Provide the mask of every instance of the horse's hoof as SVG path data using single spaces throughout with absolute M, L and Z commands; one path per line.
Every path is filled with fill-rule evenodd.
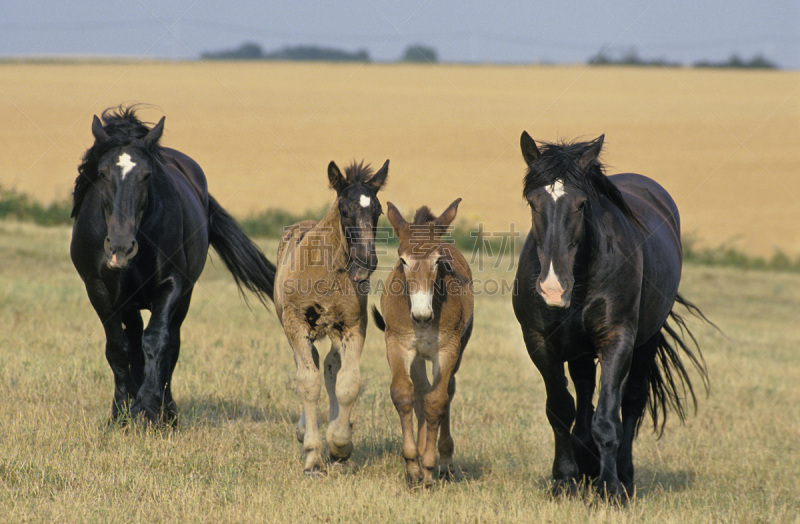
M 321 477 L 325 475 L 325 470 L 318 465 L 315 465 L 310 468 L 304 469 L 304 474 L 309 477 L 316 478 Z
M 454 467 L 451 463 L 445 468 L 440 468 L 439 473 L 439 478 L 446 482 L 450 482 L 454 479 L 455 471 Z
M 575 479 L 560 479 L 554 481 L 552 489 L 552 497 L 559 497 L 564 496 L 569 497 L 575 497 L 579 494 L 578 484 Z
M 338 462 L 343 462 L 347 461 L 350 457 L 352 453 L 353 447 L 351 442 L 348 442 L 341 446 L 337 445 L 332 441 L 329 446 L 331 460 Z

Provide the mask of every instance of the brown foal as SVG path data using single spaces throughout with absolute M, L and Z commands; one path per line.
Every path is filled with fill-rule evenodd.
M 436 465 L 437 433 L 440 458 L 439 476 L 448 480 L 454 472 L 452 460 L 454 446 L 450 430 L 450 407 L 455 391 L 455 374 L 459 367 L 462 355 L 471 333 L 473 318 L 473 295 L 471 287 L 471 270 L 463 255 L 452 245 L 441 240 L 456 215 L 460 197 L 439 217 L 434 217 L 427 206 L 417 210 L 413 223 L 406 222 L 395 206 L 387 202 L 387 216 L 399 240 L 399 260 L 387 279 L 381 302 L 385 322 L 377 309 L 373 309 L 376 323 L 385 333 L 387 356 L 392 373 L 391 396 L 400 417 L 403 436 L 403 453 L 406 463 L 406 478 L 410 485 L 423 481 L 427 487 L 434 483 L 433 471 Z M 418 435 L 415 442 L 412 411 L 416 414 Z M 431 362 L 432 384 L 428 378 L 426 361 Z

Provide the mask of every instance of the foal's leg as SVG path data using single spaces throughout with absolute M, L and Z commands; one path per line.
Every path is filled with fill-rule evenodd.
M 455 374 L 453 374 L 450 379 L 447 390 L 448 398 L 440 427 L 440 431 L 438 444 L 438 448 L 440 459 L 439 471 L 440 477 L 446 480 L 450 480 L 455 472 L 453 464 L 454 444 L 450 427 L 450 411 L 456 388 Z
M 329 422 L 327 437 L 331 458 L 337 461 L 346 461 L 352 453 L 352 429 L 350 419 L 352 411 L 361 389 L 360 370 L 360 358 L 364 340 L 364 331 L 357 328 L 344 332 L 340 342 L 338 340 L 334 345 L 339 347 L 340 367 L 335 382 L 335 397 L 338 404 L 338 415 Z
M 544 381 L 547 396 L 546 405 L 546 414 L 554 434 L 555 448 L 555 453 L 552 471 L 554 480 L 553 493 L 559 494 L 566 489 L 570 493 L 576 493 L 579 471 L 573 453 L 570 435 L 570 430 L 575 418 L 575 407 L 574 400 L 568 389 L 563 363 L 558 361 L 554 362 L 548 357 L 544 340 L 541 334 L 532 331 L 523 333 L 524 338 L 529 355 L 541 374 Z
M 331 454 L 331 458 L 335 461 L 340 462 L 345 460 L 349 457 L 349 453 L 343 457 L 341 451 L 337 448 L 334 452 L 334 435 L 333 435 L 340 411 L 340 407 L 338 399 L 336 395 L 336 388 L 338 375 L 342 367 L 342 359 L 341 354 L 342 342 L 340 336 L 330 335 L 331 347 L 325 359 L 324 364 L 323 373 L 325 385 L 329 400 L 329 422 L 326 436 L 329 446 Z
M 427 437 L 427 427 L 425 415 L 425 396 L 430 390 L 431 386 L 428 379 L 425 360 L 417 356 L 412 362 L 409 370 L 414 392 L 414 412 L 417 423 L 417 456 L 421 457 L 426 447 Z
M 321 473 L 323 469 L 322 450 L 322 442 L 318 422 L 318 404 L 321 388 L 318 353 L 312 342 L 310 331 L 307 324 L 303 320 L 284 319 L 284 329 L 294 353 L 296 368 L 297 389 L 303 406 L 301 415 L 296 428 L 298 439 L 302 439 L 303 449 L 306 454 L 304 465 L 304 472 L 309 475 L 315 475 Z
M 592 421 L 592 434 L 600 452 L 600 471 L 597 488 L 600 494 L 609 497 L 616 497 L 624 494 L 624 489 L 618 476 L 617 465 L 617 456 L 623 431 L 620 415 L 621 402 L 631 364 L 634 335 L 621 327 L 604 337 L 605 345 L 598 345 L 602 369 L 597 409 Z
M 572 442 L 574 455 L 581 475 L 590 478 L 596 478 L 599 473 L 600 463 L 598 451 L 591 432 L 592 417 L 594 413 L 593 396 L 595 389 L 596 371 L 595 358 L 593 354 L 587 354 L 568 362 L 569 371 L 575 388 L 577 411 L 575 423 L 572 432 Z
M 619 478 L 628 496 L 632 496 L 634 492 L 634 469 L 632 457 L 632 444 L 636 434 L 636 427 L 645 410 L 649 392 L 649 379 L 661 333 L 659 332 L 641 346 L 634 349 L 631 365 L 621 407 L 623 432 L 620 446 L 617 457 L 617 467 Z
M 433 363 L 433 383 L 430 390 L 425 396 L 425 406 L 426 438 L 425 447 L 421 461 L 422 465 L 423 481 L 424 485 L 432 485 L 434 481 L 433 474 L 436 464 L 436 447 L 439 430 L 446 413 L 450 398 L 448 393 L 451 385 L 451 380 L 458 357 L 458 341 L 456 345 L 439 349 L 438 356 Z M 452 449 L 449 458 L 452 459 Z M 452 446 L 452 440 L 448 443 Z
M 387 356 L 392 376 L 390 391 L 391 397 L 400 419 L 402 434 L 402 452 L 406 465 L 406 480 L 410 485 L 419 482 L 423 477 L 419 466 L 417 444 L 414 438 L 413 417 L 412 413 L 414 409 L 415 399 L 415 389 L 410 376 L 410 367 L 408 362 L 414 358 L 414 351 L 407 349 L 393 338 L 387 337 L 386 341 L 387 347 Z

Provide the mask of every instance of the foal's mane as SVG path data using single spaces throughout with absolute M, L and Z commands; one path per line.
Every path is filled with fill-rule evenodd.
M 643 224 L 624 199 L 620 191 L 605 175 L 605 166 L 596 158 L 583 172 L 579 166 L 578 161 L 586 150 L 593 145 L 593 142 L 563 142 L 559 143 L 543 143 L 539 148 L 540 156 L 530 164 L 524 179 L 523 198 L 536 189 L 553 184 L 556 180 L 561 180 L 565 186 L 574 186 L 589 196 L 590 200 L 598 200 L 600 196 L 606 197 L 629 219 L 640 229 L 644 229 Z
M 421 206 L 416 212 L 412 224 L 415 225 L 424 225 L 435 220 L 437 217 L 433 214 L 428 206 Z
M 78 169 L 79 174 L 75 182 L 73 197 L 73 208 L 70 216 L 76 217 L 83 199 L 90 188 L 97 179 L 99 162 L 103 155 L 115 148 L 130 145 L 138 146 L 142 153 L 149 157 L 153 165 L 157 166 L 161 160 L 161 146 L 157 141 L 147 149 L 141 141 L 151 129 L 136 116 L 137 105 L 127 107 L 121 106 L 104 110 L 101 116 L 105 132 L 109 135 L 110 139 L 103 142 L 96 141 L 86 152 Z
M 345 177 L 349 185 L 350 184 L 363 184 L 369 181 L 376 173 L 369 163 L 365 163 L 363 160 L 359 162 L 353 161 L 350 165 L 345 168 Z

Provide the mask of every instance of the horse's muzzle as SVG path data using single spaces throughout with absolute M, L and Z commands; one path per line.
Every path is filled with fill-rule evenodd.
M 106 264 L 109 269 L 116 270 L 123 270 L 127 268 L 131 260 L 138 253 L 138 243 L 134 240 L 112 242 L 108 236 L 105 241 Z

